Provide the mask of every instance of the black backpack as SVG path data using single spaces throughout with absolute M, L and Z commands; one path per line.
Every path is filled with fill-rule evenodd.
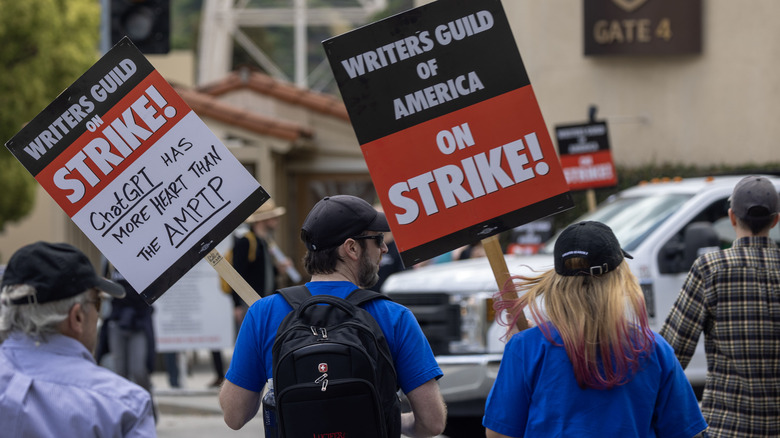
M 284 318 L 278 329 L 272 352 L 273 362 L 273 376 L 279 437 L 318 437 L 400 438 L 401 410 L 395 369 L 389 347 L 381 329 L 372 315 L 359 306 L 374 299 L 389 299 L 379 293 L 362 289 L 355 290 L 345 299 L 327 295 L 312 296 L 305 286 L 295 286 L 278 290 L 294 310 Z

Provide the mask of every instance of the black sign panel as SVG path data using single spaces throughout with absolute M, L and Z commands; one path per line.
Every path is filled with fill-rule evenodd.
M 390 134 L 522 87 L 530 83 L 500 1 L 496 0 L 449 0 L 435 2 L 349 32 L 322 42 L 360 144 L 364 144 Z M 420 93 L 436 95 L 437 105 L 424 111 L 405 111 L 401 115 L 393 101 L 406 96 L 416 96 Z M 479 90 L 463 91 L 474 77 L 475 69 L 480 85 Z M 496 56 L 508 52 L 513 56 Z

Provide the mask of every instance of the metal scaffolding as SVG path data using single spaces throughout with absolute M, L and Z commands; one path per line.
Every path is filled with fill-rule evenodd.
M 293 82 L 247 34 L 243 29 L 267 26 L 291 26 L 294 30 L 294 83 L 300 87 L 309 88 L 311 82 L 328 69 L 326 60 L 309 74 L 306 55 L 307 51 L 307 30 L 309 26 L 331 26 L 336 24 L 352 28 L 367 23 L 372 15 L 386 8 L 388 0 L 347 0 L 324 2 L 326 6 L 309 7 L 308 0 L 287 0 L 280 2 L 241 0 L 204 0 L 199 46 L 197 80 L 199 85 L 219 79 L 229 72 L 232 64 L 233 45 L 237 43 L 269 74 L 278 79 Z

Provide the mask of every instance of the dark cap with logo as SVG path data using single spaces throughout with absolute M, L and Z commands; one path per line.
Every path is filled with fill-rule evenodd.
M 748 176 L 739 181 L 735 187 L 730 198 L 731 208 L 735 215 L 740 219 L 753 218 L 762 218 L 770 216 L 777 213 L 780 206 L 780 198 L 777 190 L 769 179 L 759 176 Z
M 309 251 L 317 251 L 338 246 L 345 242 L 348 238 L 355 237 L 366 231 L 386 232 L 390 231 L 385 215 L 379 212 L 365 200 L 354 196 L 346 195 L 337 195 L 324 198 L 316 203 L 304 221 L 301 231 L 301 238 Z
M 122 286 L 97 275 L 93 266 L 85 254 L 73 246 L 65 243 L 51 243 L 39 241 L 21 248 L 14 253 L 9 260 L 2 278 L 2 286 L 19 285 L 29 285 L 36 289 L 35 296 L 24 297 L 11 300 L 12 304 L 44 303 L 61 300 L 75 296 L 95 287 L 117 298 L 125 297 L 125 291 Z
M 599 275 L 615 270 L 625 258 L 633 258 L 621 248 L 619 243 L 610 227 L 602 223 L 594 221 L 583 221 L 569 226 L 561 234 L 555 242 L 554 251 L 554 258 L 555 270 L 558 274 L 566 276 L 593 275 Z M 582 269 L 566 268 L 566 259 L 581 258 L 586 259 L 588 268 Z

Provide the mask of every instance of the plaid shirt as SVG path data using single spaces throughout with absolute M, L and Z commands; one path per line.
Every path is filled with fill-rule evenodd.
M 735 241 L 732 248 L 703 255 L 693 265 L 680 294 L 660 333 L 672 346 L 682 366 L 686 367 L 693 354 L 701 332 L 704 332 L 708 371 L 702 401 L 702 412 L 710 427 L 708 431 L 711 437 L 767 437 L 780 435 L 780 249 L 771 239 L 763 237 L 745 237 Z

